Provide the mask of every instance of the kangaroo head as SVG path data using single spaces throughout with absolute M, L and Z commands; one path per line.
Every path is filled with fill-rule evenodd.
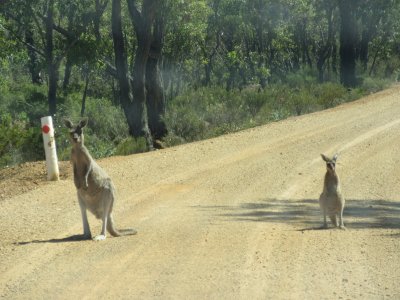
M 70 120 L 66 119 L 64 121 L 65 126 L 69 129 L 69 135 L 71 140 L 73 144 L 79 144 L 83 145 L 84 139 L 83 131 L 82 129 L 87 125 L 88 121 L 88 119 L 83 119 L 76 125 L 73 124 Z
M 334 172 L 335 170 L 336 162 L 338 155 L 336 154 L 331 158 L 328 157 L 323 154 L 321 154 L 322 159 L 326 162 L 327 170 L 329 172 Z

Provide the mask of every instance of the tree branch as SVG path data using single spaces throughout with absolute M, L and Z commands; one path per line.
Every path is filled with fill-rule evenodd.
M 35 47 L 31 44 L 26 42 L 23 38 L 20 38 L 20 34 L 19 34 L 11 29 L 12 28 L 9 28 L 3 24 L 2 26 L 10 33 L 14 36 L 14 38 L 23 44 L 27 46 L 41 56 L 45 58 L 46 57 L 44 53 Z
M 79 41 L 80 37 L 76 37 L 75 39 L 71 41 L 71 42 L 63 52 L 63 53 L 59 55 L 56 59 L 56 63 L 58 64 L 62 62 L 61 61 L 75 45 L 78 41 Z
M 96 12 L 100 14 L 103 14 L 109 2 L 109 0 L 106 0 L 102 2 L 100 0 L 96 0 L 95 3 Z
M 54 24 L 53 25 L 53 29 L 64 36 L 68 39 L 69 39 L 73 40 L 72 39 L 76 37 L 65 29 L 58 25 Z
M 116 79 L 118 79 L 116 67 L 109 62 L 110 61 L 105 60 L 100 62 L 104 63 L 106 66 L 106 72 Z
M 131 20 L 136 30 L 140 30 L 142 27 L 143 29 L 144 21 L 141 14 L 137 8 L 135 4 L 135 0 L 127 0 L 128 5 L 128 9 L 131 17 Z
M 110 75 L 116 79 L 118 79 L 117 69 L 116 68 L 112 63 L 107 60 L 100 60 L 101 63 L 105 64 L 106 68 L 106 72 Z M 127 74 L 128 79 L 131 81 L 133 80 L 133 77 L 129 74 Z
M 41 25 L 40 27 L 39 21 L 36 14 L 31 10 L 32 15 L 33 19 L 34 22 L 38 29 L 37 31 L 38 31 L 43 45 L 45 45 L 45 34 L 42 29 L 41 31 Z

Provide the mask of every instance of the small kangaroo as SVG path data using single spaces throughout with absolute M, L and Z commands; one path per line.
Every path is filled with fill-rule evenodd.
M 84 235 L 85 240 L 92 238 L 88 221 L 87 216 L 87 209 L 93 213 L 98 219 L 102 218 L 102 225 L 101 234 L 94 237 L 95 241 L 106 240 L 106 228 L 112 236 L 133 235 L 138 232 L 133 229 L 117 230 L 114 226 L 112 214 L 112 210 L 115 198 L 115 188 L 110 178 L 105 172 L 94 160 L 91 156 L 88 150 L 84 145 L 84 141 L 83 128 L 88 124 L 88 119 L 83 119 L 75 126 L 69 119 L 64 120 L 65 125 L 69 130 L 69 134 L 72 145 L 71 156 L 71 162 L 73 167 L 74 183 L 76 187 L 80 207 L 82 216 Z
M 344 198 L 341 191 L 340 181 L 335 169 L 337 159 L 338 155 L 336 153 L 331 159 L 323 154 L 321 154 L 322 158 L 326 163 L 327 169 L 324 180 L 324 184 L 323 191 L 319 199 L 319 203 L 323 214 L 324 220 L 323 228 L 327 228 L 327 215 L 329 216 L 334 226 L 342 229 L 346 229 L 343 222 L 343 213 L 345 202 Z M 337 215 L 339 218 L 339 223 L 338 225 Z

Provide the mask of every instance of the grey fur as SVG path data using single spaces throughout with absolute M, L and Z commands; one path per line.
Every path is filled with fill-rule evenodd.
M 128 229 L 120 231 L 115 228 L 112 215 L 112 210 L 115 199 L 115 188 L 110 178 L 102 168 L 94 161 L 84 143 L 83 128 L 87 125 L 88 119 L 82 119 L 76 126 L 69 120 L 64 120 L 65 125 L 69 130 L 70 139 L 72 144 L 71 157 L 71 161 L 73 168 L 74 181 L 77 191 L 78 199 L 81 211 L 83 224 L 84 238 L 91 239 L 91 234 L 87 216 L 87 210 L 91 211 L 98 219 L 102 219 L 102 227 L 100 235 L 94 237 L 94 240 L 106 240 L 106 229 L 112 236 L 131 235 L 138 233 L 133 229 Z
M 331 158 L 321 154 L 322 159 L 326 162 L 327 168 L 326 174 L 325 174 L 323 191 L 320 196 L 319 201 L 320 206 L 323 216 L 324 220 L 323 227 L 326 228 L 328 227 L 327 222 L 327 215 L 329 216 L 334 226 L 342 229 L 346 229 L 343 222 L 343 212 L 345 204 L 345 200 L 342 194 L 341 189 L 340 181 L 339 177 L 336 172 L 336 162 L 338 155 L 336 154 Z M 337 216 L 340 219 L 338 224 Z

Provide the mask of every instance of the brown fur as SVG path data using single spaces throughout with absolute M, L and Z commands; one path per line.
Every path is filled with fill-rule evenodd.
M 65 120 L 66 127 L 69 128 L 70 138 L 72 144 L 71 157 L 71 162 L 73 167 L 74 181 L 77 191 L 82 217 L 84 233 L 84 237 L 90 239 L 91 235 L 87 217 L 87 210 L 91 211 L 98 219 L 102 219 L 102 227 L 101 234 L 95 237 L 94 240 L 106 240 L 106 229 L 112 236 L 131 235 L 138 233 L 133 229 L 128 229 L 121 231 L 115 229 L 112 214 L 112 210 L 115 199 L 115 189 L 111 179 L 106 173 L 94 160 L 91 156 L 88 150 L 84 145 L 84 140 L 83 129 L 87 124 L 87 119 L 83 119 L 75 126 L 70 120 Z
M 324 180 L 324 185 L 322 194 L 320 195 L 319 202 L 321 210 L 323 215 L 324 221 L 323 227 L 326 228 L 328 227 L 327 222 L 327 215 L 330 217 L 331 221 L 335 227 L 340 227 L 341 229 L 345 229 L 343 221 L 343 213 L 345 202 L 344 198 L 341 191 L 340 179 L 336 172 L 336 166 L 337 154 L 333 158 L 329 158 L 322 154 L 321 155 L 323 159 L 327 165 L 327 169 Z

